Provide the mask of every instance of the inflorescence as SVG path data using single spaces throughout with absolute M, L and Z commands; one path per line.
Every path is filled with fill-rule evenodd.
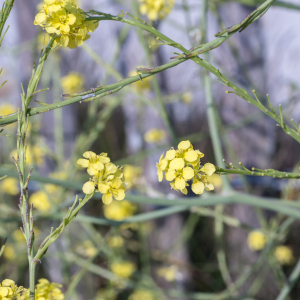
M 163 175 L 165 171 L 165 179 L 170 182 L 171 188 L 177 191 L 181 191 L 183 194 L 187 194 L 186 186 L 189 186 L 188 181 L 194 179 L 191 187 L 193 192 L 196 194 L 203 194 L 204 189 L 208 191 L 214 190 L 213 184 L 209 182 L 207 176 L 211 176 L 215 171 L 216 169 L 214 165 L 210 163 L 206 163 L 203 167 L 200 163 L 200 159 L 205 155 L 198 150 L 194 150 L 192 144 L 188 141 L 183 141 L 178 144 L 178 151 L 172 148 L 166 152 L 166 155 L 164 159 L 164 153 L 162 154 L 158 163 L 157 164 L 157 170 L 158 180 L 161 182 L 163 179 Z

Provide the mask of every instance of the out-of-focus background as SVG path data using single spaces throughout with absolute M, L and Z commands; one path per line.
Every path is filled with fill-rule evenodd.
M 214 222 L 216 216 L 213 209 L 194 209 L 151 221 L 118 226 L 102 225 L 93 219 L 104 218 L 119 221 L 136 214 L 148 212 L 159 208 L 149 205 L 138 205 L 127 201 L 117 202 L 105 207 L 99 199 L 91 199 L 80 214 L 95 217 L 74 222 L 51 247 L 37 270 L 37 278 L 45 278 L 62 285 L 68 299 L 128 299 L 132 300 L 171 299 L 234 299 L 222 292 L 240 279 L 255 264 L 259 265 L 235 290 L 236 299 L 274 299 L 285 282 L 300 254 L 299 222 L 295 221 L 278 236 L 272 251 L 262 258 L 260 248 L 253 249 L 249 236 L 254 230 L 274 231 L 286 219 L 282 215 L 256 209 L 243 205 L 228 205 L 223 213 L 227 220 L 222 237 L 218 235 Z M 37 246 L 59 221 L 77 193 L 81 193 L 81 186 L 89 176 L 75 165 L 84 151 L 107 152 L 114 164 L 123 165 L 129 193 L 172 198 L 181 196 L 171 189 L 168 182 L 157 182 L 156 164 L 162 152 L 176 146 L 161 115 L 160 99 L 164 103 L 177 140 L 190 140 L 195 148 L 205 153 L 204 162 L 215 163 L 209 131 L 203 79 L 204 71 L 192 61 L 188 61 L 153 77 L 131 85 L 114 94 L 89 103 L 78 103 L 32 117 L 28 137 L 28 164 L 34 167 L 33 175 L 47 177 L 67 182 L 64 187 L 32 180 L 29 187 L 30 200 L 36 207 L 35 233 Z M 275 107 L 281 104 L 285 118 L 299 123 L 300 47 L 299 31 L 300 21 L 300 4 L 294 0 L 289 0 L 273 6 L 264 16 L 241 33 L 237 33 L 218 48 L 210 52 L 209 61 L 236 84 L 249 92 L 254 89 L 262 101 L 267 101 L 267 93 Z M 62 94 L 77 92 L 112 83 L 136 74 L 136 68 L 157 66 L 170 62 L 174 48 L 166 45 L 147 47 L 158 42 L 151 35 L 119 22 L 101 21 L 98 28 L 84 44 L 76 49 L 60 49 L 51 54 L 46 63 L 40 85 L 40 89 L 49 87 L 49 91 L 36 94 L 36 105 L 62 101 Z M 234 94 L 225 94 L 226 88 L 212 76 L 213 97 L 218 111 L 218 126 L 226 161 L 236 164 L 241 161 L 245 166 L 290 171 L 299 166 L 299 145 L 267 116 Z M 21 82 L 26 86 L 31 74 L 33 62 L 37 62 L 44 38 L 41 28 L 33 25 L 39 1 L 16 1 L 8 22 L 10 27 L 0 50 L 1 81 L 9 80 L 0 91 L 0 115 L 7 115 L 21 107 Z M 24 286 L 28 284 L 26 245 L 19 228 L 21 223 L 17 207 L 19 197 L 18 180 L 12 176 L 0 182 L 0 240 L 8 237 L 4 255 L 0 259 L 0 279 L 10 278 Z M 202 0 L 175 0 L 171 12 L 162 19 L 150 21 L 158 30 L 188 48 L 198 45 L 201 40 Z M 262 196 L 297 201 L 300 196 L 300 180 L 285 180 L 266 177 L 242 177 L 237 175 L 228 177 L 234 189 Z M 262 2 L 242 0 L 232 1 L 210 0 L 207 27 L 207 40 L 211 41 L 219 30 L 239 22 Z M 77 4 L 86 11 L 92 9 L 116 15 L 122 10 L 149 21 L 147 17 L 140 14 L 140 1 L 82 0 Z M 4 129 L 9 138 L 0 136 L 0 175 L 13 174 L 14 166 L 11 158 L 16 148 L 16 123 Z M 211 179 L 215 186 L 214 193 L 219 193 L 222 187 L 222 177 L 215 175 Z M 275 255 L 277 246 L 286 246 L 282 261 Z M 299 299 L 300 284 L 296 284 L 289 299 Z M 230 275 L 224 280 L 224 261 L 219 257 L 225 257 Z M 218 292 L 221 298 L 213 298 Z

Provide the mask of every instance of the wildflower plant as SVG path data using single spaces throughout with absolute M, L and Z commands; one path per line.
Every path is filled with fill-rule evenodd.
M 290 126 L 285 122 L 281 105 L 277 114 L 268 96 L 264 102 L 260 100 L 253 89 L 253 97 L 222 74 L 220 70 L 209 63 L 207 53 L 218 47 L 233 35 L 244 30 L 268 11 L 274 0 L 267 0 L 242 21 L 217 33 L 213 41 L 207 43 L 205 23 L 202 32 L 202 42 L 189 50 L 176 41 L 163 34 L 153 25 L 159 22 L 148 23 L 128 13 L 131 18 L 126 18 L 123 10 L 116 16 L 94 10 L 84 12 L 74 1 L 62 0 L 44 0 L 34 20 L 34 24 L 40 26 L 49 36 L 47 45 L 42 49 L 38 64 L 33 67 L 32 75 L 27 87 L 22 86 L 22 107 L 14 112 L 10 107 L 2 108 L 3 114 L 0 118 L 0 134 L 4 136 L 2 127 L 17 122 L 17 147 L 11 154 L 18 173 L 19 181 L 19 189 L 10 178 L 1 178 L 1 188 L 12 196 L 20 190 L 19 207 L 22 221 L 21 236 L 26 242 L 26 251 L 29 267 L 29 288 L 18 287 L 13 280 L 7 279 L 0 283 L 0 300 L 14 299 L 45 300 L 64 299 L 60 284 L 53 283 L 45 279 L 36 279 L 36 264 L 41 263 L 49 248 L 62 234 L 67 226 L 76 218 L 80 211 L 97 192 L 102 194 L 104 218 L 91 218 L 98 225 L 108 225 L 125 222 L 128 217 L 137 222 L 148 220 L 187 210 L 193 205 L 199 208 L 194 212 L 215 218 L 215 232 L 217 243 L 217 258 L 222 277 L 228 288 L 223 295 L 237 296 L 236 287 L 240 281 L 233 283 L 227 268 L 224 250 L 220 241 L 223 235 L 223 223 L 238 227 L 244 226 L 240 221 L 223 214 L 223 206 L 218 206 L 214 211 L 200 207 L 208 204 L 241 203 L 266 208 L 291 217 L 281 224 L 274 223 L 274 232 L 279 231 L 278 236 L 300 216 L 299 209 L 276 200 L 268 200 L 234 192 L 227 177 L 223 176 L 220 196 L 202 197 L 187 201 L 188 205 L 184 206 L 181 200 L 155 199 L 146 195 L 127 195 L 125 200 L 126 183 L 123 168 L 112 163 L 107 153 L 97 154 L 91 151 L 85 151 L 82 158 L 78 159 L 77 164 L 87 170 L 89 180 L 82 185 L 83 199 L 76 196 L 75 200 L 58 226 L 50 229 L 48 234 L 38 248 L 34 247 L 38 233 L 43 234 L 34 224 L 34 215 L 35 209 L 40 211 L 39 217 L 50 211 L 52 200 L 55 196 L 55 184 L 66 184 L 65 178 L 48 178 L 52 185 L 46 184 L 45 189 L 32 193 L 30 182 L 34 170 L 27 167 L 44 163 L 45 153 L 42 149 L 27 142 L 29 136 L 28 131 L 31 126 L 29 120 L 32 116 L 78 102 L 85 103 L 116 93 L 128 85 L 152 77 L 151 83 L 156 91 L 159 104 L 158 112 L 165 124 L 173 143 L 178 140 L 173 129 L 156 80 L 153 75 L 174 67 L 189 60 L 206 70 L 203 83 L 206 94 L 209 128 L 217 167 L 210 163 L 202 163 L 203 153 L 195 149 L 189 139 L 179 142 L 177 149 L 172 148 L 161 156 L 156 166 L 159 183 L 164 179 L 170 183 L 171 188 L 186 195 L 189 185 L 196 196 L 215 189 L 209 178 L 213 175 L 229 175 L 268 176 L 277 178 L 300 179 L 299 173 L 278 171 L 271 169 L 247 168 L 241 163 L 236 167 L 223 161 L 222 145 L 217 129 L 217 119 L 212 97 L 209 72 L 217 77 L 220 82 L 231 89 L 228 93 L 232 93 L 245 100 L 276 121 L 278 126 L 291 137 L 300 142 L 300 128 L 293 120 Z M 157 44 L 152 46 L 169 46 L 177 48 L 180 53 L 176 53 L 170 62 L 157 67 L 152 67 L 151 56 L 145 47 L 145 53 L 151 67 L 137 67 L 135 74 L 126 79 L 118 78 L 118 82 L 79 92 L 83 84 L 78 77 L 67 78 L 62 85 L 65 89 L 64 100 L 50 104 L 35 101 L 41 106 L 31 107 L 34 96 L 45 90 L 37 90 L 46 62 L 55 49 L 62 47 L 75 48 L 83 44 L 97 28 L 101 20 L 120 22 L 145 31 L 156 39 Z M 128 280 L 128 286 L 132 285 L 130 280 L 135 272 L 139 272 L 138 265 L 126 258 L 125 240 L 114 232 L 105 242 L 99 241 L 102 237 L 92 226 L 86 225 L 87 232 L 92 235 L 107 257 L 109 271 L 98 266 L 90 269 L 112 281 L 118 276 Z M 294 263 L 294 258 L 291 249 L 285 246 L 272 247 L 275 239 L 271 234 L 269 239 L 261 231 L 250 232 L 248 239 L 249 248 L 254 251 L 271 248 L 273 256 L 281 265 Z M 175 0 L 141 0 L 135 3 L 137 10 L 151 21 L 164 19 L 173 8 Z M 84 271 L 98 254 L 98 250 L 90 240 L 82 244 L 79 252 L 90 259 L 82 264 Z M 174 205 L 174 207 L 134 216 L 138 207 L 130 201 L 134 201 L 156 205 Z M 0 46 L 6 33 L 4 25 L 14 4 L 14 0 L 6 0 L 0 13 Z M 159 270 L 158 275 L 170 282 L 177 280 L 178 267 L 174 265 Z M 153 295 L 138 285 L 132 287 L 133 292 L 129 299 L 145 298 L 153 300 Z M 156 131 L 145 136 L 146 142 L 157 142 L 166 138 L 166 132 Z M 128 169 L 127 173 L 130 180 L 129 189 L 135 186 L 141 173 L 140 169 Z M 0 256 L 8 250 L 11 261 L 17 257 L 12 246 L 3 244 L 0 249 Z M 84 273 L 80 272 L 68 289 L 66 296 L 70 295 Z M 288 280 L 293 283 L 300 275 L 299 265 Z M 148 255 L 141 255 L 142 268 L 147 269 Z M 140 244 L 132 242 L 130 250 L 139 251 Z M 122 228 L 135 228 L 142 231 L 134 222 Z M 186 94 L 182 101 L 191 102 L 191 95 Z M 205 17 L 209 1 L 205 1 L 203 14 Z M 282 289 L 283 294 L 289 293 L 291 285 Z M 113 255 L 119 251 L 123 257 L 116 259 Z M 120 78 L 119 74 L 110 69 L 110 73 Z M 80 147 L 87 147 L 90 139 Z M 68 253 L 67 259 L 72 258 L 72 253 Z M 185 235 L 190 235 L 189 230 L 185 230 Z M 97 137 L 98 129 L 92 134 Z M 148 89 L 151 85 L 146 84 L 144 88 Z M 89 112 L 92 117 L 96 119 L 95 115 Z M 79 261 L 75 256 L 74 261 Z M 268 103 L 268 109 L 264 103 Z

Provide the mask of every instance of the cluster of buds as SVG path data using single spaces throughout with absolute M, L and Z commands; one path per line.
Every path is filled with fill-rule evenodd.
M 34 24 L 40 26 L 45 29 L 47 33 L 51 35 L 55 34 L 57 37 L 55 40 L 55 44 L 60 43 L 60 45 L 64 47 L 75 48 L 80 45 L 86 40 L 90 38 L 89 32 L 93 32 L 98 26 L 98 22 L 94 21 L 86 21 L 86 17 L 82 10 L 78 6 L 71 2 L 66 0 L 44 0 L 45 4 L 43 5 L 42 9 L 35 17 Z
M 170 13 L 174 5 L 175 0 L 140 0 L 141 4 L 140 6 L 140 10 L 141 14 L 146 15 L 147 15 L 148 19 L 152 21 L 154 21 L 158 19 L 162 19 Z
M 208 182 L 207 176 L 211 176 L 215 171 L 216 169 L 214 165 L 210 163 L 206 163 L 203 167 L 200 163 L 200 159 L 205 155 L 198 150 L 194 150 L 192 145 L 191 145 L 190 141 L 183 141 L 178 144 L 178 151 L 172 148 L 166 152 L 166 157 L 162 154 L 158 163 L 157 164 L 157 170 L 158 180 L 161 182 L 163 179 L 163 175 L 165 171 L 165 179 L 170 182 L 171 188 L 177 191 L 181 191 L 183 194 L 187 194 L 186 186 L 189 186 L 188 181 L 194 179 L 191 187 L 193 192 L 196 194 L 202 194 L 204 190 L 210 191 L 214 189 L 213 183 Z
M 83 186 L 83 192 L 86 194 L 91 194 L 96 190 L 103 194 L 102 199 L 104 204 L 108 205 L 114 200 L 123 200 L 125 197 L 125 185 L 123 173 L 123 169 L 119 167 L 110 162 L 110 158 L 107 157 L 107 153 L 102 153 L 98 155 L 91 151 L 88 151 L 83 154 L 84 159 L 79 159 L 77 162 L 79 165 L 87 169 L 88 174 L 91 176 L 90 181 L 86 182 Z

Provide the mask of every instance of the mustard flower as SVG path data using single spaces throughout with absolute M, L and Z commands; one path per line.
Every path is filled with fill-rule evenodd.
M 189 104 L 192 103 L 193 99 L 193 94 L 190 92 L 186 92 L 182 94 L 182 100 L 185 104 Z
M 138 184 L 140 178 L 142 173 L 142 168 L 134 166 L 135 165 L 124 165 L 123 173 L 126 181 L 126 188 L 127 190 L 132 188 L 133 187 Z
M 109 219 L 117 221 L 121 221 L 131 216 L 135 213 L 137 209 L 136 205 L 129 202 L 129 201 L 124 200 L 120 202 L 113 202 L 109 205 L 108 206 L 104 206 L 103 210 L 104 216 L 108 219 Z
M 28 291 L 21 286 L 19 288 L 15 283 L 15 282 L 9 279 L 4 279 L 0 285 L 0 300 L 19 299 L 22 294 L 23 293 Z
M 129 300 L 155 300 L 154 296 L 151 292 L 151 291 L 143 289 L 137 289 L 139 290 L 135 290 L 129 297 Z
M 113 236 L 108 238 L 108 243 L 109 247 L 114 248 L 121 248 L 124 244 L 124 239 L 120 236 Z
M 144 136 L 144 140 L 148 143 L 157 143 L 163 141 L 166 137 L 167 135 L 165 130 L 157 129 L 151 129 L 145 133 Z
M 15 178 L 8 177 L 0 181 L 0 192 L 12 195 L 14 196 L 18 194 L 19 192 L 19 183 L 17 179 Z
M 248 247 L 249 245 L 250 250 L 254 251 L 258 251 L 263 249 L 264 248 L 267 241 L 267 239 L 264 233 L 260 232 L 262 231 L 255 230 L 255 231 L 250 232 L 247 239 Z
M 86 17 L 83 13 L 83 10 L 78 7 L 73 1 L 61 0 L 44 0 L 45 4 L 43 5 L 41 10 L 35 17 L 34 24 L 42 27 L 47 33 L 51 35 L 55 34 L 57 37 L 54 43 L 59 43 L 64 47 L 75 48 L 80 45 L 89 38 L 88 32 L 92 32 L 98 27 L 98 22 L 90 21 L 85 21 Z
M 69 94 L 79 92 L 83 90 L 84 79 L 82 75 L 80 73 L 74 72 L 70 72 L 69 74 L 61 78 L 61 84 L 63 91 L 65 94 Z
M 38 191 L 34 193 L 29 197 L 30 204 L 31 203 L 32 203 L 34 208 L 42 212 L 46 212 L 50 210 L 48 209 L 51 209 L 51 204 L 49 201 L 48 195 L 43 191 Z
M 8 260 L 11 261 L 15 260 L 17 256 L 16 253 L 15 248 L 10 244 L 6 244 L 4 250 L 3 256 Z M 0 299 L 1 300 L 1 297 Z
M 83 154 L 83 156 L 88 159 L 80 159 L 76 162 L 83 167 L 87 168 L 87 172 L 93 177 L 87 182 L 83 186 L 83 192 L 86 194 L 90 194 L 94 192 L 94 191 L 98 191 L 103 194 L 102 198 L 103 204 L 109 205 L 114 199 L 119 201 L 125 199 L 125 185 L 123 173 L 123 169 L 119 167 L 110 162 L 110 159 L 108 158 L 106 153 L 101 153 L 100 155 L 96 155 L 94 152 L 88 151 Z
M 178 270 L 177 266 L 173 265 L 169 267 L 160 268 L 157 272 L 158 276 L 163 277 L 166 281 L 171 282 L 175 281 Z
M 172 148 L 166 152 L 166 155 L 164 159 L 164 153 L 160 158 L 159 163 L 157 163 L 157 168 L 158 180 L 162 182 L 163 176 L 164 171 L 165 173 L 165 179 L 172 182 L 170 184 L 172 189 L 179 191 L 185 194 L 187 194 L 186 186 L 189 186 L 188 181 L 193 179 L 192 187 L 192 191 L 196 194 L 202 194 L 204 190 L 210 191 L 214 189 L 214 187 L 212 183 L 208 181 L 207 176 L 211 176 L 216 170 L 214 165 L 210 163 L 206 163 L 203 167 L 200 163 L 200 159 L 205 155 L 198 150 L 194 150 L 192 144 L 188 141 L 183 141 L 178 144 L 178 149 L 176 150 Z
M 111 265 L 111 271 L 115 274 L 119 276 L 124 278 L 128 278 L 135 272 L 136 268 L 135 264 L 129 261 L 122 261 L 118 262 L 113 262 Z
M 76 251 L 80 254 L 86 257 L 92 257 L 97 253 L 97 249 L 94 245 L 90 240 L 87 240 L 85 241 L 76 247 Z
M 36 164 L 37 166 L 41 166 L 43 165 L 46 154 L 45 149 L 42 147 L 38 145 L 32 145 L 34 146 L 28 145 L 27 144 L 26 155 L 26 161 L 28 165 Z M 16 160 L 17 156 L 17 149 L 16 149 L 12 151 L 11 150 L 10 156 L 15 158 Z
M 289 265 L 293 264 L 294 260 L 295 260 L 293 254 L 292 250 L 287 246 L 282 245 L 275 247 L 274 255 L 277 261 L 282 265 Z
M 0 116 L 10 115 L 11 114 L 17 111 L 16 107 L 10 104 L 6 103 L 5 104 L 1 104 L 0 107 Z
M 147 15 L 148 19 L 154 21 L 158 19 L 161 19 L 168 15 L 171 11 L 174 5 L 174 0 L 140 0 L 141 4 L 140 6 L 140 10 L 141 14 L 146 15 Z

